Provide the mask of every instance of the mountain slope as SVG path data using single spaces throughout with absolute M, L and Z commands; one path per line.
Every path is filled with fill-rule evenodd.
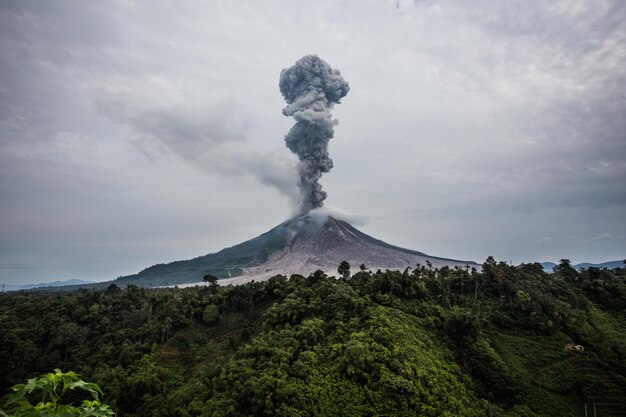
M 306 215 L 289 220 L 255 238 L 213 254 L 204 255 L 190 260 L 154 265 L 136 274 L 119 278 L 115 282 L 119 285 L 133 284 L 148 287 L 199 282 L 208 273 L 220 278 L 231 278 L 230 283 L 239 283 L 254 279 L 264 279 L 276 274 L 289 275 L 295 273 L 307 275 L 318 268 L 328 273 L 335 273 L 338 265 L 342 260 L 346 260 L 355 268 L 362 264 L 372 269 L 403 269 L 414 266 L 419 262 L 424 265 L 427 259 L 434 267 L 476 265 L 474 262 L 449 259 L 429 256 L 424 253 L 391 245 L 361 232 L 346 222 L 329 216 Z
M 329 217 L 319 219 L 311 216 L 304 216 L 283 224 L 288 237 L 288 245 L 270 255 L 267 261 L 259 265 L 245 268 L 243 277 L 229 280 L 234 283 L 244 282 L 251 279 L 264 279 L 279 273 L 288 274 L 295 273 L 306 275 L 315 270 L 321 270 L 329 274 L 336 274 L 337 267 L 341 261 L 345 260 L 356 270 L 362 263 L 369 269 L 405 269 L 409 267 L 415 267 L 417 263 L 425 265 L 427 260 L 435 267 L 477 265 L 473 262 L 463 261 L 430 256 L 424 253 L 391 245 L 365 234 L 344 221 Z

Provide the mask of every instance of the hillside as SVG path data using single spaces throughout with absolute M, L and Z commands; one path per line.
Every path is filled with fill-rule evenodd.
M 225 287 L 214 285 L 187 288 L 143 289 L 130 285 L 125 291 L 113 285 L 104 290 L 60 294 L 32 293 L 0 294 L 0 355 L 1 389 L 57 367 L 78 372 L 103 388 L 105 400 L 124 416 L 236 416 L 247 415 L 292 416 L 326 415 L 463 416 L 581 416 L 586 402 L 591 416 L 594 402 L 598 416 L 626 416 L 623 405 L 626 394 L 626 269 L 577 271 L 564 265 L 554 274 L 545 274 L 539 263 L 513 267 L 489 258 L 478 273 L 459 268 L 423 266 L 412 271 L 358 272 L 335 280 L 320 271 L 310 275 L 277 276 L 265 281 Z M 567 348 L 582 344 L 584 351 Z
M 304 215 L 286 221 L 257 237 L 221 251 L 192 259 L 151 266 L 136 274 L 118 278 L 114 281 L 119 287 L 131 284 L 143 287 L 153 287 L 200 282 L 205 275 L 210 274 L 220 278 L 242 277 L 237 283 L 266 279 L 277 274 L 305 274 L 318 269 L 328 273 L 333 273 L 340 262 L 345 260 L 356 266 L 363 263 L 372 269 L 397 269 L 402 270 L 408 267 L 415 267 L 418 262 L 423 264 L 428 260 L 434 267 L 449 266 L 477 266 L 476 262 L 456 260 L 426 255 L 424 253 L 391 245 L 361 232 L 346 222 L 329 216 Z

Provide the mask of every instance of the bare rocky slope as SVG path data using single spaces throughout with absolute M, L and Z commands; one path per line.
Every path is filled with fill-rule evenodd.
M 133 284 L 147 287 L 184 284 L 198 282 L 208 273 L 222 279 L 221 284 L 238 283 L 266 279 L 277 274 L 289 275 L 294 274 L 306 275 L 318 269 L 330 274 L 336 274 L 339 263 L 346 259 L 354 270 L 364 263 L 369 269 L 404 269 L 408 267 L 415 267 L 418 262 L 425 266 L 427 259 L 434 267 L 449 266 L 477 266 L 475 262 L 449 259 L 430 256 L 420 252 L 391 245 L 361 232 L 346 222 L 329 216 L 305 215 L 288 220 L 256 238 L 218 252 L 189 260 L 155 265 L 144 270 L 137 274 L 119 278 L 114 282 L 119 285 Z
M 287 237 L 287 246 L 271 254 L 266 261 L 259 265 L 244 268 L 242 276 L 231 281 L 246 281 L 254 278 L 259 279 L 268 278 L 277 274 L 290 274 L 294 273 L 306 275 L 316 270 L 321 270 L 329 274 L 336 274 L 339 263 L 345 260 L 355 269 L 364 264 L 369 270 L 390 269 L 402 270 L 408 267 L 415 267 L 417 263 L 425 265 L 427 260 L 435 267 L 447 266 L 476 266 L 474 262 L 462 261 L 430 256 L 420 252 L 391 245 L 361 232 L 346 222 L 332 217 L 317 218 L 305 216 L 294 219 L 279 226 Z

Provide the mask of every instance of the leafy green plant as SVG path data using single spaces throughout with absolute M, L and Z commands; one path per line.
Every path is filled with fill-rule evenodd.
M 65 373 L 56 368 L 53 373 L 49 373 L 38 378 L 29 379 L 25 384 L 17 384 L 12 387 L 13 392 L 9 395 L 0 412 L 0 416 L 4 417 L 65 416 L 77 416 L 84 417 L 89 416 L 106 417 L 115 415 L 112 409 L 107 405 L 100 402 L 101 388 L 96 384 L 81 380 L 77 374 L 71 371 Z M 90 393 L 91 399 L 83 399 L 81 405 L 77 407 L 71 403 L 66 404 L 64 400 L 69 396 L 70 392 L 75 392 L 81 390 Z M 34 397 L 39 400 L 36 404 L 32 404 L 28 397 Z

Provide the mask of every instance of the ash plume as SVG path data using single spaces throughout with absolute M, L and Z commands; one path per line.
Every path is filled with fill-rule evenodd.
M 299 167 L 300 181 L 298 186 L 302 195 L 300 214 L 304 214 L 313 209 L 322 207 L 327 194 L 318 181 L 324 172 L 329 172 L 334 165 L 328 153 L 328 142 L 334 135 L 334 126 L 338 121 L 331 116 L 330 109 L 336 104 L 349 92 L 349 84 L 344 80 L 339 71 L 330 67 L 328 63 L 315 55 L 307 55 L 297 61 L 294 66 L 281 70 L 279 88 L 288 105 L 282 111 L 285 116 L 293 116 L 296 122 L 285 137 L 286 146 L 299 157 L 300 162 Z

